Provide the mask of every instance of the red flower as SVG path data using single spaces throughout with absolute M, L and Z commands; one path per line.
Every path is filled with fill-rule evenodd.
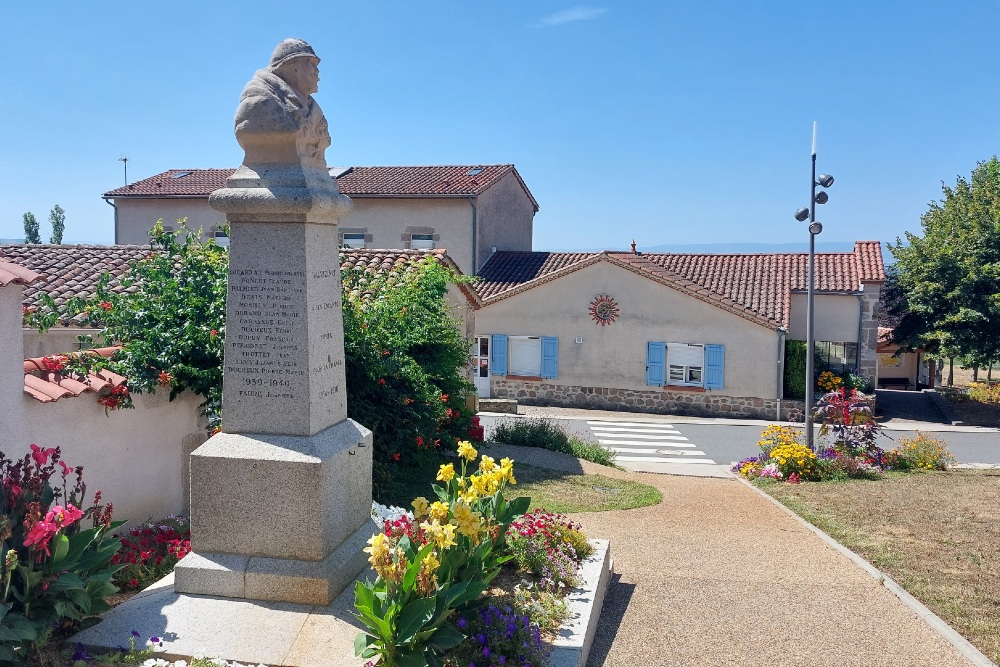
M 410 398 L 404 398 L 404 405 L 409 405 L 415 402 L 414 399 Z
M 97 305 L 106 312 L 110 312 L 113 308 L 113 304 L 108 301 L 102 301 Z
M 418 447 L 419 447 L 423 446 L 424 442 L 423 438 L 421 436 L 417 436 L 416 439 L 416 443 Z
M 385 383 L 386 383 L 384 378 L 380 378 L 378 382 L 381 385 L 385 385 Z
M 56 453 L 56 448 L 40 448 L 35 444 L 31 444 L 30 447 L 32 451 L 31 456 L 40 467 L 46 465 L 50 456 Z
M 384 356 L 388 356 L 392 353 L 389 350 L 385 349 L 386 350 L 382 350 L 382 355 Z
M 41 359 L 42 366 L 47 370 L 57 372 L 63 370 L 65 364 L 68 359 L 65 355 L 53 355 L 51 356 L 46 356 Z
M 449 395 L 447 394 L 441 394 L 440 399 L 441 401 L 446 403 L 448 401 L 449 397 Z
M 212 329 L 210 332 L 210 337 L 213 338 L 217 337 L 218 333 L 219 332 L 215 329 Z
M 157 381 L 160 386 L 168 386 L 173 378 L 171 374 L 165 371 L 161 371 L 158 376 Z
M 129 583 L 132 588 L 138 587 L 138 580 L 134 578 L 132 578 Z
M 394 453 L 392 456 L 393 461 L 397 462 L 399 461 L 401 456 L 400 453 Z
M 73 468 L 62 461 L 59 461 L 59 464 L 62 468 L 63 472 L 63 476 L 68 476 L 73 472 Z

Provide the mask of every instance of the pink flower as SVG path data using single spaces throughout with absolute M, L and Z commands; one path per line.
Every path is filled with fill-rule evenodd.
M 71 525 L 83 517 L 84 513 L 69 502 L 65 508 L 60 505 L 55 505 L 52 509 L 47 512 L 44 521 L 48 523 L 53 523 L 57 529 Z
M 42 466 L 46 465 L 51 455 L 55 454 L 57 450 L 54 448 L 39 448 L 35 443 L 30 445 L 32 451 L 31 455 L 38 465 Z
M 59 464 L 62 468 L 64 476 L 68 476 L 73 472 L 73 468 L 62 461 L 59 461 Z
M 51 539 L 58 531 L 59 527 L 52 523 L 45 521 L 40 521 L 31 528 L 26 537 L 24 542 L 24 546 L 29 547 L 37 545 L 45 550 L 46 555 L 51 555 L 48 546 Z

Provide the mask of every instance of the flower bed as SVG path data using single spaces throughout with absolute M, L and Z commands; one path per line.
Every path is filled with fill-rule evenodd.
M 434 491 L 436 502 L 419 496 L 413 503 L 413 512 L 374 505 L 373 517 L 382 528 L 365 549 L 378 576 L 375 582 L 358 583 L 355 592 L 357 615 L 369 630 L 356 638 L 356 652 L 364 658 L 378 658 L 380 666 L 443 665 L 449 667 L 519 665 L 545 666 L 552 646 L 544 640 L 545 631 L 557 628 L 568 614 L 562 595 L 576 583 L 579 563 L 591 549 L 578 526 L 563 516 L 536 510 L 526 515 L 528 497 L 505 502 L 502 492 L 507 485 L 516 483 L 510 458 L 496 462 L 486 454 L 479 460 L 477 472 L 471 473 L 467 466 L 479 456 L 470 443 L 459 444 L 460 471 L 451 463 L 440 466 Z

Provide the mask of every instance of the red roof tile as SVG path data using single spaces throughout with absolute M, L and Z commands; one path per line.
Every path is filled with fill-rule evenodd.
M 341 192 L 353 197 L 403 197 L 407 196 L 448 197 L 467 197 L 481 194 L 508 173 L 513 173 L 538 211 L 538 204 L 512 164 L 501 165 L 352 167 L 339 174 L 336 179 Z M 174 169 L 104 193 L 105 198 L 132 197 L 206 197 L 213 191 L 225 186 L 226 180 L 236 169 Z M 478 173 L 470 173 L 478 169 Z
M 744 254 L 685 254 L 608 252 L 602 253 L 498 252 L 481 268 L 476 289 L 487 305 L 599 261 L 609 261 L 686 293 L 762 323 L 788 326 L 790 293 L 806 290 L 808 257 L 806 253 Z M 859 292 L 863 282 L 881 282 L 885 280 L 879 242 L 857 242 L 854 253 L 816 253 L 816 290 L 823 292 Z
M 29 285 L 43 278 L 41 275 L 21 265 L 0 259 L 0 286 L 5 286 L 9 284 Z
M 43 403 L 53 402 L 64 397 L 75 397 L 85 393 L 95 393 L 107 388 L 113 388 L 125 384 L 126 378 L 106 370 L 87 375 L 83 380 L 78 380 L 47 369 L 46 364 L 47 357 L 37 357 L 24 360 L 24 392 Z M 104 347 L 73 354 L 84 355 L 92 354 L 109 358 L 121 347 Z
M 47 293 L 61 306 L 71 297 L 89 298 L 94 295 L 98 281 L 105 272 L 112 275 L 111 285 L 113 289 L 119 289 L 119 279 L 131 262 L 145 258 L 151 251 L 150 246 L 126 245 L 113 246 L 79 245 L 18 244 L 14 245 L 0 245 L 0 264 L 6 259 L 45 276 L 45 281 L 25 288 L 23 304 L 27 307 L 37 307 L 41 305 L 39 298 L 42 293 Z M 67 321 L 61 324 L 69 325 L 74 323 Z

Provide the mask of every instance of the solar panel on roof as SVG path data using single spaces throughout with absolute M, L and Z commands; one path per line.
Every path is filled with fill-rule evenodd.
M 184 172 L 179 172 L 172 175 L 171 174 L 171 178 L 175 179 L 179 179 L 189 175 L 193 172 L 190 171 L 182 171 Z
M 471 169 L 467 172 L 467 176 L 474 176 L 479 174 L 483 171 L 483 167 L 475 167 Z

